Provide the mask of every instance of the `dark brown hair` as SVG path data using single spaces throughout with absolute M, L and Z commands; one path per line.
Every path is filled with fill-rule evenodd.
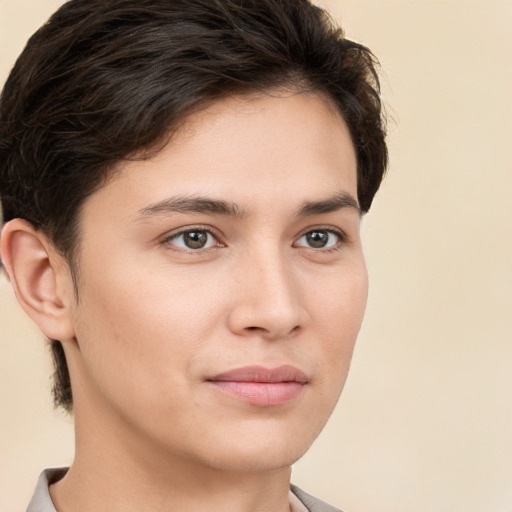
M 104 184 L 116 162 L 137 155 L 142 158 L 155 148 L 190 111 L 231 94 L 282 88 L 297 91 L 311 90 L 325 94 L 333 101 L 348 125 L 357 155 L 358 198 L 362 212 L 368 211 L 387 165 L 385 134 L 375 59 L 367 48 L 345 38 L 325 11 L 305 0 L 71 0 L 65 4 L 31 37 L 9 76 L 0 99 L 0 194 L 4 222 L 21 217 L 45 233 L 73 268 L 75 250 L 79 242 L 79 213 L 82 202 Z M 69 375 L 61 343 L 52 339 L 51 344 L 56 366 L 54 389 L 55 403 L 71 410 L 72 399 Z

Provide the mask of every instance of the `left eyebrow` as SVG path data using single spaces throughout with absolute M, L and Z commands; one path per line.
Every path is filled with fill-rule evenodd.
M 360 216 L 363 215 L 357 200 L 350 194 L 345 192 L 343 192 L 330 198 L 323 200 L 307 202 L 303 203 L 299 210 L 298 216 L 303 217 L 329 213 L 346 208 L 355 209 Z

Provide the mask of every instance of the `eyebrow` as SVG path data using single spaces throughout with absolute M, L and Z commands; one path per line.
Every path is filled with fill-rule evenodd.
M 144 218 L 156 214 L 179 213 L 190 213 L 209 214 L 242 218 L 246 216 L 245 212 L 239 205 L 230 202 L 203 197 L 174 196 L 139 210 L 139 217 Z
M 339 194 L 327 199 L 323 200 L 307 202 L 303 203 L 299 211 L 299 216 L 302 217 L 323 214 L 329 213 L 347 208 L 354 209 L 358 212 L 359 216 L 363 214 L 357 200 L 350 194 L 345 192 Z
M 173 196 L 148 206 L 138 211 L 138 218 L 143 219 L 153 215 L 173 213 L 192 213 L 216 215 L 238 218 L 243 218 L 247 217 L 247 212 L 238 204 L 231 202 L 204 197 Z M 343 192 L 324 200 L 312 201 L 305 202 L 300 206 L 297 217 L 304 217 L 329 213 L 347 208 L 354 209 L 361 215 L 361 210 L 357 201 L 351 194 Z

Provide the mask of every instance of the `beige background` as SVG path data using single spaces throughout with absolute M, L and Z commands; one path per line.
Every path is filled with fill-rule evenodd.
M 331 0 L 325 2 L 342 22 L 349 36 L 370 46 L 382 61 L 384 94 L 392 119 L 390 125 L 391 170 L 364 227 L 371 286 L 366 322 L 363 328 L 344 395 L 330 423 L 312 450 L 294 469 L 295 482 L 350 512 L 512 512 L 512 21 L 512 1 Z M 0 510 L 7 512 L 23 511 L 39 472 L 44 466 L 69 464 L 73 456 L 71 422 L 51 408 L 49 390 L 50 365 L 41 336 L 18 309 L 5 279 L 0 277 Z M 0 78 L 2 82 L 26 39 L 61 2 L 57 0 L 0 0 Z

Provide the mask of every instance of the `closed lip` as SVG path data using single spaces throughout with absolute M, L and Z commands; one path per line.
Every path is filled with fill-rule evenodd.
M 283 365 L 278 367 L 270 369 L 260 366 L 249 366 L 238 368 L 224 372 L 209 378 L 207 380 L 213 382 L 220 382 L 224 381 L 241 382 L 268 383 L 297 382 L 295 383 L 307 384 L 309 380 L 307 375 L 302 371 L 295 367 L 290 365 Z
M 209 384 L 224 395 L 255 406 L 266 407 L 283 405 L 292 401 L 300 395 L 309 381 L 308 376 L 302 371 L 290 365 L 284 365 L 271 369 L 260 366 L 250 366 L 238 368 L 221 373 L 207 379 Z

